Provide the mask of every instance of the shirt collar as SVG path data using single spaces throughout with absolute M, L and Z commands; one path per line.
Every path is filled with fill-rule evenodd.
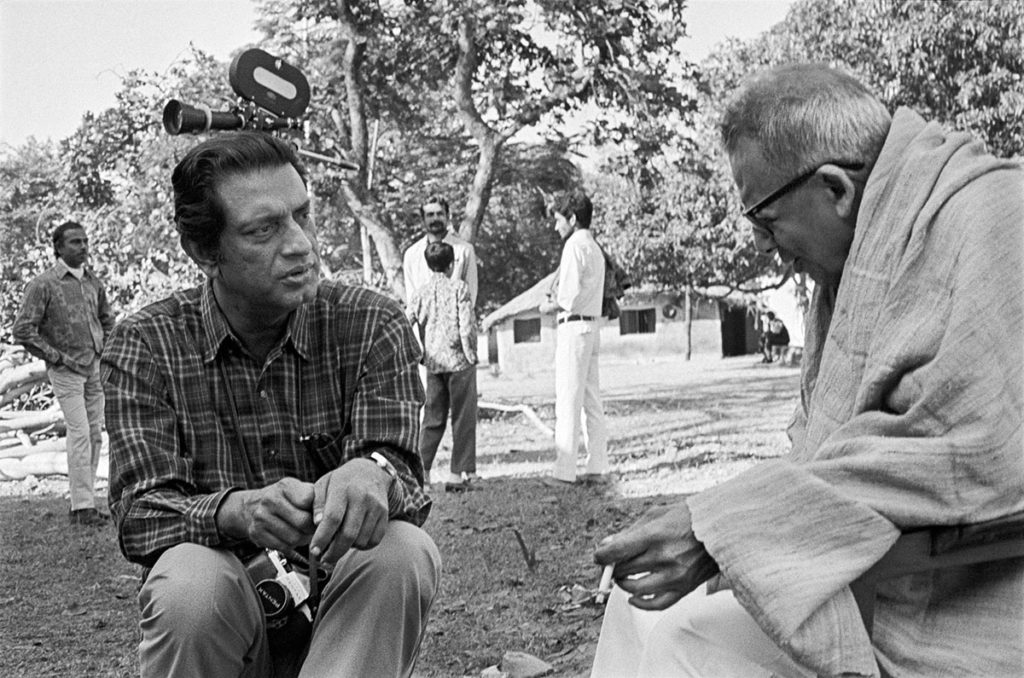
M 62 278 L 70 274 L 70 269 L 64 261 L 63 259 L 58 258 L 53 270 L 54 270 L 58 278 Z M 83 265 L 83 278 L 90 277 L 90 273 L 87 266 Z
M 230 339 L 233 343 L 242 344 L 233 333 L 227 320 L 217 302 L 212 287 L 212 280 L 208 279 L 203 286 L 200 304 L 204 338 L 202 349 L 202 358 L 205 363 L 212 362 L 226 340 Z M 286 346 L 290 343 L 299 356 L 308 361 L 312 353 L 311 346 L 311 333 L 309 329 L 310 315 L 310 303 L 300 305 L 290 316 L 287 329 L 281 345 Z

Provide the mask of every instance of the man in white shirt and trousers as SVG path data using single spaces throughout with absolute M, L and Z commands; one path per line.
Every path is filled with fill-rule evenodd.
M 607 447 L 608 434 L 600 395 L 599 361 L 601 311 L 606 267 L 603 253 L 590 229 L 593 207 L 589 197 L 581 190 L 577 189 L 557 196 L 552 206 L 556 229 L 565 242 L 557 275 L 557 288 L 540 307 L 541 313 L 557 313 L 556 380 L 556 416 L 555 439 L 556 455 L 551 484 L 571 484 L 577 481 L 577 455 L 582 429 L 587 455 L 585 473 L 579 479 L 585 483 L 605 482 L 608 470 Z

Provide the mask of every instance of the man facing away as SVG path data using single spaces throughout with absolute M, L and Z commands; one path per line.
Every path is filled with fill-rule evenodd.
M 450 402 L 453 422 L 453 446 L 449 477 L 445 484 L 446 491 L 468 490 L 470 477 L 476 476 L 476 370 L 477 356 L 475 319 L 468 287 L 464 281 L 451 277 L 454 265 L 454 251 L 450 244 L 438 241 L 427 244 L 424 257 L 432 273 L 430 280 L 416 291 L 406 311 L 411 322 L 420 327 L 423 344 L 427 387 L 419 451 L 428 477 L 446 426 Z
M 577 481 L 577 453 L 581 437 L 581 411 L 584 423 L 582 427 L 587 455 L 584 482 L 604 482 L 608 471 L 607 448 L 608 435 L 600 394 L 599 363 L 601 311 L 606 264 L 604 256 L 590 229 L 593 210 L 590 198 L 579 189 L 556 195 L 553 205 L 554 227 L 564 241 L 557 278 L 557 292 L 539 306 L 540 313 L 556 313 L 557 337 L 555 364 L 556 398 L 555 460 L 552 479 L 554 484 L 571 484 Z
M 451 278 L 464 281 L 468 288 L 471 304 L 475 309 L 478 287 L 477 260 L 473 246 L 449 230 L 450 209 L 447 200 L 440 196 L 431 196 L 419 207 L 425 234 L 404 252 L 403 261 L 407 306 L 411 305 L 414 295 L 434 278 L 434 273 L 428 266 L 425 256 L 427 245 L 436 242 L 443 242 L 453 247 L 454 257 Z M 432 445 L 435 438 L 439 441 L 444 433 L 446 417 L 437 418 L 442 406 L 445 411 L 451 405 L 453 456 L 459 450 L 472 450 L 473 466 L 475 470 L 475 433 L 477 414 L 477 395 L 476 372 L 475 368 L 449 384 L 446 389 L 440 389 L 436 382 L 431 393 L 429 370 L 420 372 L 427 389 L 427 399 L 423 422 L 421 448 Z M 464 487 L 478 478 L 475 471 L 458 480 Z M 446 483 L 454 489 L 453 478 L 449 477 Z
M 320 281 L 316 237 L 304 170 L 291 146 L 267 133 L 221 134 L 191 149 L 173 171 L 175 221 L 183 248 L 208 278 L 202 286 L 177 293 L 129 317 L 115 331 L 102 358 L 111 451 L 110 499 L 123 553 L 129 560 L 151 568 L 139 594 L 141 621 L 140 659 L 142 676 L 410 676 L 440 577 L 440 558 L 434 543 L 421 528 L 431 505 L 422 488 L 422 466 L 415 449 L 422 390 L 415 370 L 421 354 L 400 306 L 369 290 Z M 242 561 L 267 547 L 289 555 L 306 549 L 331 571 L 309 636 L 271 650 L 261 603 Z
M 28 283 L 22 306 L 13 326 L 13 337 L 32 355 L 45 361 L 49 381 L 63 413 L 67 429 L 66 447 L 71 506 L 69 517 L 71 523 L 95 526 L 107 523 L 107 514 L 96 509 L 95 483 L 102 444 L 102 430 L 104 415 L 104 396 L 99 376 L 99 358 L 106 338 L 114 327 L 114 318 L 102 283 L 86 265 L 88 258 L 88 239 L 82 225 L 69 220 L 55 229 L 52 238 L 57 264 Z
M 758 248 L 807 273 L 817 282 L 808 317 L 800 404 L 789 429 L 792 451 L 643 519 L 637 525 L 604 541 L 595 554 L 599 564 L 615 564 L 613 590 L 596 654 L 593 676 L 1005 676 L 1024 676 L 1024 561 L 1018 559 L 918 573 L 879 583 L 873 636 L 869 639 L 848 586 L 884 555 L 902 531 L 925 526 L 974 523 L 1006 516 L 1024 508 L 1024 351 L 1024 174 L 1019 164 L 994 158 L 968 134 L 948 132 L 905 108 L 891 114 L 858 81 L 822 65 L 790 65 L 759 73 L 728 104 L 719 130 Z M 696 587 L 720 572 L 706 593 Z

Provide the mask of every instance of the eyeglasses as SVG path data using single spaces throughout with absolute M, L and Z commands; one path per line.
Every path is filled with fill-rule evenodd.
M 757 213 L 786 194 L 794 190 L 816 174 L 824 165 L 829 164 L 837 166 L 845 170 L 856 171 L 864 167 L 864 163 L 828 162 L 817 166 L 798 176 L 772 192 L 742 212 L 742 216 L 749 220 L 756 228 L 766 231 L 770 235 L 775 236 L 768 224 L 757 217 Z

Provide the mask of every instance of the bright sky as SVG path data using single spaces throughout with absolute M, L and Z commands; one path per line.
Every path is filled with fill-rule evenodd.
M 0 143 L 19 145 L 28 137 L 62 139 L 74 131 L 86 111 L 98 112 L 112 106 L 122 76 L 135 67 L 160 72 L 166 70 L 187 51 L 190 43 L 224 60 L 235 50 L 254 43 L 257 37 L 252 27 L 255 16 L 252 0 L 0 0 Z M 782 19 L 793 0 L 693 0 L 687 13 L 690 57 L 698 60 L 727 36 L 751 38 Z

